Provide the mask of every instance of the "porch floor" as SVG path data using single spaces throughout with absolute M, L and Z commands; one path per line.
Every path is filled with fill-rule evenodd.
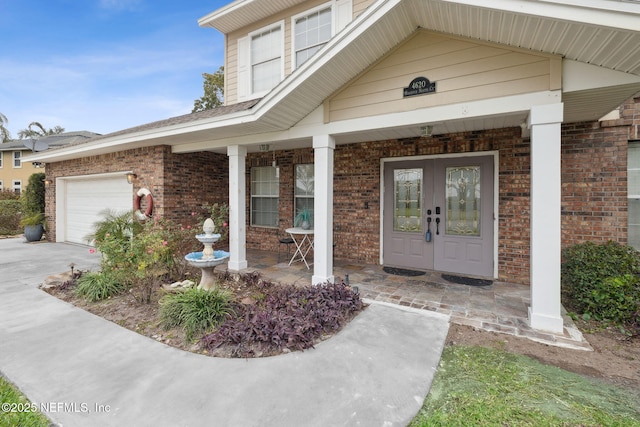
M 428 310 L 449 315 L 452 323 L 471 326 L 478 329 L 528 338 L 540 342 L 551 345 L 586 350 L 593 350 L 572 321 L 563 310 L 564 330 L 563 334 L 538 331 L 531 328 L 528 322 L 528 308 L 530 304 L 530 286 L 497 281 L 488 286 L 471 286 L 452 283 L 445 280 L 439 272 L 428 272 L 424 275 L 411 277 L 393 275 L 385 272 L 381 265 L 361 265 L 334 260 L 334 273 L 336 280 L 343 279 L 348 275 L 350 286 L 358 286 L 362 299 L 395 304 L 417 309 Z M 286 253 L 282 253 L 278 261 L 278 252 L 251 250 L 247 250 L 247 258 L 249 267 L 242 272 L 259 271 L 264 278 L 281 283 L 308 285 L 312 282 L 313 266 L 308 270 L 303 263 L 295 262 L 289 267 Z

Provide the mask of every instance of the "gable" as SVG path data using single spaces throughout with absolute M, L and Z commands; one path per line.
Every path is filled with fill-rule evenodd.
M 407 111 L 436 106 L 519 94 L 561 89 L 561 58 L 557 56 L 538 54 L 512 48 L 420 30 L 418 30 L 396 49 L 388 54 L 337 93 L 325 103 L 326 121 L 330 122 Z M 408 97 L 403 97 L 403 91 L 416 77 L 424 77 L 437 85 L 434 93 Z

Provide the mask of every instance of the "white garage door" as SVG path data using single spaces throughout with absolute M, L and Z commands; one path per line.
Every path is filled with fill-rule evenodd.
M 132 210 L 133 190 L 131 185 L 127 183 L 126 177 L 123 175 L 116 177 L 72 180 L 68 180 L 66 184 L 65 241 L 74 243 L 87 244 L 86 236 L 94 232 L 94 223 L 104 218 L 101 214 L 106 208 L 119 213 Z

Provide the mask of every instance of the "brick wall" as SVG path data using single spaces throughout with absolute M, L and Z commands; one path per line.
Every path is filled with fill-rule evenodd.
M 375 264 L 379 261 L 380 215 L 380 159 L 453 153 L 495 151 L 499 152 L 499 199 L 498 270 L 500 279 L 521 283 L 529 283 L 530 213 L 530 142 L 522 139 L 520 127 L 441 135 L 435 137 L 379 141 L 337 146 L 334 153 L 334 236 L 336 258 Z M 626 102 L 620 109 L 622 118 L 605 122 L 568 124 L 562 126 L 562 247 L 585 241 L 627 240 L 627 140 L 640 138 L 640 98 Z M 58 177 L 132 170 L 139 176 L 131 192 L 145 186 L 153 192 L 157 214 L 178 220 L 188 217 L 204 203 L 228 201 L 228 160 L 226 155 L 205 152 L 188 154 L 172 154 L 169 146 L 143 148 L 55 163 L 48 163 L 46 168 L 47 178 L 53 180 Z M 247 248 L 278 251 L 278 235 L 283 235 L 286 228 L 293 226 L 294 210 L 294 165 L 313 163 L 313 148 L 276 151 L 276 161 L 280 171 L 279 227 L 247 227 Z M 253 166 L 271 166 L 274 152 L 250 153 L 247 157 L 246 193 L 247 221 L 250 222 L 250 171 Z M 49 238 L 55 235 L 55 208 L 54 191 L 47 191 L 47 214 L 49 218 Z
M 56 206 L 55 193 L 55 178 L 132 171 L 138 175 L 132 186 L 132 209 L 134 194 L 139 189 L 146 186 L 151 192 L 154 199 L 154 215 L 164 216 L 177 221 L 188 220 L 192 211 L 197 210 L 205 203 L 228 200 L 228 160 L 226 155 L 207 152 L 187 154 L 172 154 L 169 145 L 141 148 L 65 161 L 46 164 L 46 178 L 53 181 L 46 193 L 46 214 L 48 218 L 48 228 L 47 239 L 55 240 L 55 210 Z
M 627 244 L 628 230 L 627 201 L 627 153 L 628 141 L 640 138 L 637 133 L 640 126 L 640 97 L 626 101 L 619 109 L 621 118 L 608 121 L 567 124 L 562 126 L 562 241 L 563 247 L 587 241 L 602 242 L 612 240 Z
M 502 279 L 526 283 L 529 277 L 529 143 L 522 141 L 520 127 L 487 131 L 452 134 L 430 137 L 370 142 L 337 146 L 334 155 L 334 235 L 336 258 L 374 264 L 379 261 L 380 217 L 380 159 L 395 157 L 490 151 L 495 150 L 499 152 L 500 172 L 499 274 Z M 313 149 L 276 151 L 277 163 L 280 168 L 280 229 L 248 226 L 247 231 L 247 248 L 278 251 L 277 236 L 293 225 L 293 187 L 294 165 L 313 162 Z M 273 153 L 256 153 L 247 155 L 247 218 L 249 218 L 250 200 L 250 169 L 255 166 L 270 166 L 273 159 Z

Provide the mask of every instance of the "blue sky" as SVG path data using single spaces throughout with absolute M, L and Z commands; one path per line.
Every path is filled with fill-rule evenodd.
M 223 36 L 216 29 L 199 27 L 196 20 L 232 1 L 223 0 L 0 0 L 0 113 L 5 115 L 13 138 L 31 122 L 37 121 L 47 128 L 61 126 L 68 131 L 85 130 L 103 134 L 150 122 L 191 112 L 194 100 L 203 95 L 203 72 L 214 73 L 223 63 Z

